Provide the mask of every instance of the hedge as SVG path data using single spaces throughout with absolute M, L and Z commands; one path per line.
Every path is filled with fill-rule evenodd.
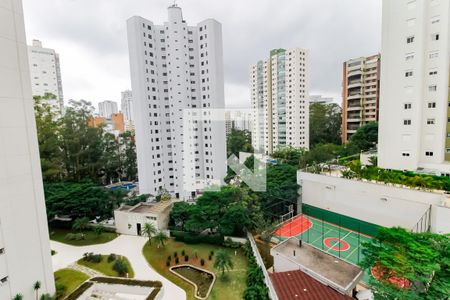
M 96 277 L 91 279 L 92 282 L 111 284 L 119 284 L 137 286 L 145 287 L 160 288 L 162 287 L 162 283 L 159 281 L 147 281 L 131 279 L 127 279 L 108 277 Z
M 176 241 L 185 242 L 183 243 L 189 244 L 193 244 L 204 243 L 216 245 L 223 245 L 224 241 L 224 236 L 216 234 L 214 235 L 201 235 L 193 233 L 188 232 L 178 231 L 172 230 L 170 233 L 172 237 L 174 237 Z
M 158 294 L 160 292 L 161 288 L 155 288 L 146 299 L 147 300 L 154 300 Z
M 68 296 L 65 298 L 63 299 L 66 300 L 75 300 L 77 299 L 87 290 L 95 283 L 88 281 L 86 282 L 85 282 L 81 285 Z

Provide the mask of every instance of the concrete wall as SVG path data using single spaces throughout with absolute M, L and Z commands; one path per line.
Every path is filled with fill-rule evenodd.
M 441 234 L 450 233 L 450 208 L 446 207 L 438 206 L 434 207 L 433 206 L 432 221 L 432 231 Z
M 375 183 L 365 181 L 351 180 L 331 176 L 307 173 L 299 171 L 297 175 L 298 184 L 301 186 L 302 202 L 317 207 L 375 224 L 387 227 L 400 226 L 411 230 L 431 206 L 431 227 L 432 231 L 443 230 L 448 226 L 446 219 L 443 218 L 447 211 L 439 209 L 439 214 L 436 214 L 437 209 L 442 206 L 447 197 L 443 194 L 427 192 Z
M 158 214 L 148 214 L 136 213 L 125 211 L 120 211 L 118 210 L 114 211 L 114 215 L 117 233 L 131 235 L 137 235 L 137 224 L 140 223 L 141 225 L 141 231 L 146 223 L 153 223 L 153 224 L 157 230 L 167 230 L 169 220 L 170 206 L 166 210 Z M 156 217 L 156 220 L 152 220 L 152 218 Z

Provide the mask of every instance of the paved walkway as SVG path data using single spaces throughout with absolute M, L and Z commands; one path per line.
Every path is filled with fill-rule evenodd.
M 148 239 L 144 237 L 121 235 L 109 243 L 86 246 L 73 246 L 61 243 L 55 241 L 51 241 L 51 249 L 58 252 L 52 258 L 54 271 L 64 268 L 70 267 L 87 252 L 106 255 L 112 253 L 118 254 L 127 257 L 130 262 L 135 274 L 135 279 L 150 280 L 157 280 L 163 282 L 164 294 L 163 299 L 172 300 L 182 300 L 186 299 L 186 295 L 185 291 L 171 282 L 151 268 L 143 256 L 142 251 L 144 245 Z

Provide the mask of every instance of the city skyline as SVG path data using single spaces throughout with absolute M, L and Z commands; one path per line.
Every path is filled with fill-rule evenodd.
M 366 1 L 347 0 L 345 5 L 340 5 L 335 1 L 305 1 L 297 4 L 287 3 L 280 6 L 280 11 L 274 13 L 268 1 L 258 1 L 258 14 L 253 12 L 256 3 L 217 3 L 211 4 L 202 0 L 182 1 L 176 3 L 185 10 L 185 17 L 195 23 L 201 20 L 205 14 L 223 23 L 225 88 L 225 105 L 231 108 L 250 107 L 250 92 L 248 84 L 248 67 L 256 60 L 264 59 L 272 48 L 292 48 L 300 45 L 311 50 L 311 94 L 321 94 L 327 97 L 333 97 L 336 103 L 340 103 L 342 62 L 352 58 L 379 52 L 381 44 L 381 1 L 374 0 Z M 166 9 L 171 3 L 165 1 L 149 2 L 141 0 L 131 3 L 124 1 L 118 1 L 113 4 L 100 1 L 93 3 L 83 0 L 58 3 L 54 0 L 47 0 L 38 4 L 33 1 L 25 0 L 24 5 L 28 43 L 33 39 L 41 39 L 48 47 L 57 49 L 61 56 L 62 75 L 64 79 L 65 99 L 86 99 L 95 105 L 106 98 L 119 102 L 121 91 L 131 88 L 126 37 L 126 19 L 134 15 L 140 15 L 161 24 Z M 44 18 L 49 6 L 56 12 L 54 18 Z M 108 11 L 101 19 L 94 17 L 95 12 L 102 10 Z M 83 20 L 76 18 L 78 10 L 87 16 Z M 265 23 L 269 17 L 273 21 L 268 29 Z M 354 22 L 364 23 L 366 26 L 350 26 Z M 246 19 L 246 25 L 242 26 L 241 19 Z M 320 9 L 324 6 L 329 8 L 324 12 Z M 360 14 L 369 10 L 372 14 Z M 238 4 L 240 9 L 234 9 Z

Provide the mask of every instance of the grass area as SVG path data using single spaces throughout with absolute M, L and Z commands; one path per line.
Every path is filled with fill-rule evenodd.
M 183 264 L 187 263 L 210 271 L 216 274 L 217 278 L 210 295 L 207 299 L 216 300 L 227 300 L 242 299 L 244 291 L 246 287 L 247 269 L 247 261 L 243 249 L 237 249 L 235 254 L 235 249 L 231 249 L 218 246 L 203 244 L 186 244 L 169 239 L 165 247 L 158 249 L 155 244 L 149 245 L 148 243 L 144 246 L 143 253 L 146 259 L 155 270 L 168 279 L 185 290 L 187 295 L 187 300 L 194 300 L 194 287 L 190 284 L 169 271 L 169 267 L 166 265 L 167 257 L 171 256 L 171 266 L 175 266 L 174 256 L 174 252 L 177 251 L 179 258 L 179 264 Z M 215 254 L 219 249 L 224 249 L 229 252 L 233 262 L 234 268 L 228 272 L 225 278 L 221 277 L 220 272 L 213 267 L 214 256 L 211 261 L 208 258 L 211 249 Z M 189 257 L 189 261 L 185 262 L 184 258 L 181 254 L 183 248 Z M 201 266 L 200 260 L 203 258 L 205 261 L 205 265 Z
M 101 244 L 106 243 L 116 238 L 118 235 L 117 233 L 107 232 L 102 233 L 101 235 L 97 235 L 94 231 L 81 231 L 85 237 L 83 240 L 70 240 L 66 238 L 67 234 L 72 233 L 81 233 L 77 232 L 71 230 L 59 228 L 50 228 L 50 239 L 59 242 L 76 246 L 83 246 L 97 244 Z
M 88 267 L 97 271 L 107 276 L 120 277 L 118 273 L 113 269 L 113 267 L 115 260 L 111 262 L 107 262 L 108 255 L 101 255 L 102 259 L 101 262 L 98 263 L 86 261 L 82 259 L 78 260 L 78 264 Z M 127 258 L 122 256 L 116 256 L 119 258 L 123 259 L 128 267 L 128 278 L 134 278 L 134 272 Z
M 69 269 L 63 269 L 56 271 L 54 274 L 55 279 L 55 283 L 56 285 L 60 285 L 65 287 L 64 293 L 60 296 L 60 299 L 62 299 L 66 296 L 70 294 L 79 286 L 85 281 L 89 279 L 89 276 L 81 272 L 75 270 Z
M 171 270 L 193 282 L 197 285 L 198 289 L 198 296 L 204 298 L 207 294 L 211 285 L 213 282 L 213 276 L 210 274 L 200 270 L 195 269 L 189 266 L 181 266 L 173 269 Z

